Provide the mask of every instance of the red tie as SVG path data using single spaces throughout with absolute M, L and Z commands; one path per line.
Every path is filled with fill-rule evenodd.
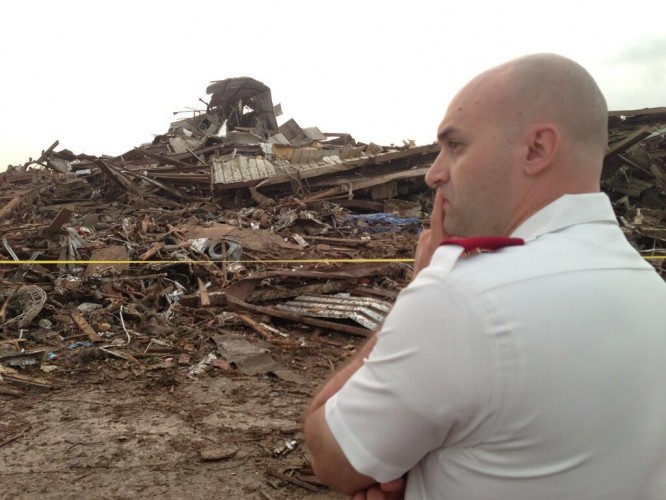
M 453 237 L 446 240 L 442 241 L 440 245 L 454 245 L 461 246 L 467 252 L 471 252 L 477 250 L 494 250 L 509 246 L 519 246 L 524 245 L 525 241 L 521 238 L 497 237 L 473 237 L 467 238 Z

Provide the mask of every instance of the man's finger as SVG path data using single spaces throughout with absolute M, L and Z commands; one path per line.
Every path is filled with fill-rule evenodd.
M 434 240 L 438 246 L 442 239 L 443 240 L 445 236 L 444 227 L 444 217 L 445 217 L 443 204 L 444 198 L 441 189 L 436 189 L 435 194 L 431 219 L 431 229 L 433 233 Z
M 415 253 L 414 261 L 413 276 L 416 276 L 420 271 L 422 269 L 428 265 L 431 257 L 430 240 L 431 242 L 431 230 L 429 229 L 421 232 Z
M 380 484 L 381 489 L 386 492 L 395 492 L 405 490 L 406 482 L 403 476 L 399 478 L 392 481 Z

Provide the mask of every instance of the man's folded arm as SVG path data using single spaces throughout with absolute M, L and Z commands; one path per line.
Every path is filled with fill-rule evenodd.
M 332 489 L 351 495 L 376 483 L 371 477 L 361 474 L 355 470 L 346 457 L 329 428 L 325 418 L 325 405 L 322 405 L 308 414 L 305 424 L 305 435 L 311 455 L 311 466 L 317 478 Z
M 359 350 L 349 363 L 341 368 L 326 382 L 313 399 L 306 412 L 304 428 L 305 438 L 311 457 L 311 465 L 317 478 L 331 488 L 351 495 L 375 483 L 373 479 L 356 471 L 350 463 L 332 433 L 326 421 L 325 414 L 325 403 L 344 386 L 349 379 L 362 365 L 376 344 L 377 336 L 376 331 Z

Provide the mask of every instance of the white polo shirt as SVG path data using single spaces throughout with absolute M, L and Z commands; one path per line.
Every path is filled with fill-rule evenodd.
M 399 296 L 378 337 L 377 345 L 364 365 L 326 405 L 326 421 L 353 468 L 383 483 L 409 472 L 406 499 L 666 499 L 666 284 L 627 242 L 617 223 L 608 197 L 599 194 L 565 195 L 526 220 L 511 236 L 524 238 L 527 244 L 459 259 L 460 247 L 440 246 L 430 264 Z

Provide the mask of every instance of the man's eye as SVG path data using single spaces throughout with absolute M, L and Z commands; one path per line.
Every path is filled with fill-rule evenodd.
M 461 144 L 460 142 L 454 140 L 450 140 L 447 144 L 449 150 L 454 151 L 455 151 L 460 148 Z

